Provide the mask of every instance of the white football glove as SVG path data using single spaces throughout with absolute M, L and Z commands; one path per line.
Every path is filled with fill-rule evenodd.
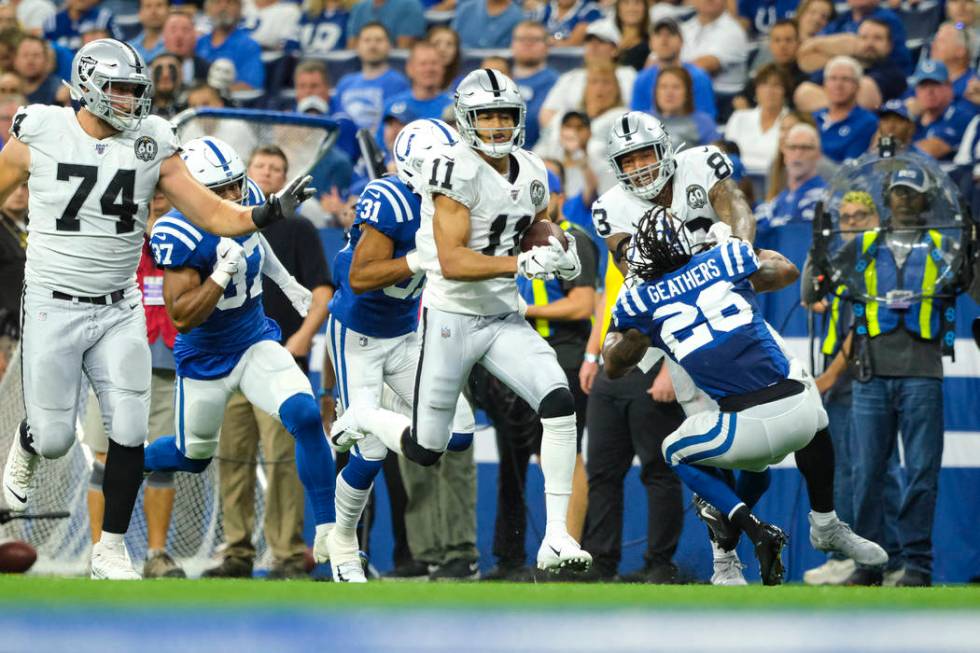
M 233 240 L 222 236 L 216 248 L 217 259 L 210 278 L 222 288 L 226 288 L 234 275 L 246 265 L 243 247 Z
M 705 243 L 711 247 L 719 245 L 729 241 L 732 237 L 732 231 L 730 225 L 720 221 L 713 224 L 709 230 L 705 238 Z
M 549 280 L 554 278 L 558 264 L 559 257 L 552 246 L 537 246 L 518 255 L 518 273 L 528 279 L 538 279 Z
M 549 241 L 558 258 L 558 265 L 556 269 L 556 273 L 559 278 L 566 281 L 572 280 L 578 277 L 581 273 L 582 266 L 578 256 L 575 238 L 571 233 L 566 232 L 565 235 L 568 245 L 567 250 L 563 248 L 559 240 L 554 236 L 549 236 Z
M 288 282 L 280 288 L 289 300 L 296 311 L 300 316 L 306 318 L 312 301 L 312 292 L 299 283 L 294 277 L 290 276 Z

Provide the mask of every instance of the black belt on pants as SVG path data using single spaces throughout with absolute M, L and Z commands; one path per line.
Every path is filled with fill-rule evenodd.
M 109 305 L 114 304 L 122 300 L 125 294 L 125 290 L 117 290 L 107 295 L 90 297 L 86 296 L 75 296 L 57 291 L 52 292 L 52 298 L 68 301 L 75 301 L 83 303 L 88 303 L 98 305 Z
M 805 387 L 803 383 L 792 379 L 785 379 L 775 384 L 755 391 L 738 395 L 734 395 L 721 398 L 718 403 L 722 412 L 736 412 L 798 394 L 804 391 Z

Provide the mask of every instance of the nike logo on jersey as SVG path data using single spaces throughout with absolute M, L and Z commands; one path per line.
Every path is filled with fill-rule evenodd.
M 377 199 L 380 199 L 381 196 L 379 192 L 374 190 L 369 189 L 368 194 Z
M 26 496 L 22 496 L 18 494 L 11 489 L 9 485 L 5 486 L 10 493 L 12 495 L 18 500 L 22 503 L 26 503 L 27 502 L 27 498 Z

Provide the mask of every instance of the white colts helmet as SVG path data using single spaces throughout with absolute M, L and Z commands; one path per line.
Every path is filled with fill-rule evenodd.
M 492 69 L 477 69 L 465 76 L 458 86 L 455 95 L 455 112 L 457 127 L 464 141 L 472 147 L 494 158 L 504 157 L 524 144 L 526 105 L 515 82 L 505 75 Z M 514 126 L 510 140 L 485 142 L 480 138 L 476 128 L 477 113 L 488 110 L 505 110 L 512 111 L 514 116 Z M 486 129 L 482 131 L 498 131 Z
M 629 191 L 640 198 L 653 199 L 669 181 L 675 170 L 674 153 L 667 134 L 659 120 L 648 114 L 637 111 L 632 111 L 623 114 L 614 124 L 607 139 L 607 155 L 619 182 Z M 624 172 L 621 163 L 623 155 L 649 148 L 653 150 L 657 159 L 656 163 L 628 173 Z
M 76 53 L 72 62 L 70 89 L 73 99 L 77 100 L 90 112 L 120 131 L 136 129 L 145 117 L 150 115 L 154 87 L 143 57 L 129 44 L 113 39 L 98 39 L 85 45 Z M 130 84 L 135 87 L 132 96 L 120 93 L 112 87 L 119 84 Z
M 424 182 L 422 168 L 423 163 L 431 151 L 437 148 L 450 147 L 460 142 L 460 136 L 458 132 L 443 121 L 435 119 L 418 119 L 404 126 L 395 139 L 392 149 L 399 179 L 417 194 L 421 193 Z
M 182 146 L 181 157 L 196 180 L 213 191 L 231 184 L 237 184 L 241 193 L 241 203 L 245 204 L 249 198 L 250 192 L 244 161 L 232 147 L 223 141 L 213 137 L 207 136 L 192 140 Z

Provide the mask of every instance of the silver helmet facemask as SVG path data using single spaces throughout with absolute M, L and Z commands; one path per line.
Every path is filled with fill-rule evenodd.
M 490 69 L 478 69 L 468 74 L 458 85 L 455 96 L 454 109 L 457 129 L 465 142 L 472 147 L 494 158 L 500 158 L 523 146 L 525 136 L 526 106 L 515 83 L 508 77 L 497 71 Z M 480 112 L 507 111 L 513 114 L 513 127 L 477 127 L 477 120 Z M 495 135 L 499 132 L 510 134 L 510 138 L 502 141 L 492 139 L 488 142 L 479 137 L 481 133 Z
M 132 46 L 114 39 L 98 39 L 83 46 L 76 54 L 72 63 L 71 83 L 67 83 L 73 99 L 117 130 L 124 131 L 137 128 L 143 119 L 150 115 L 154 87 L 143 58 Z M 130 87 L 132 92 L 120 90 L 121 84 Z
M 607 156 L 618 180 L 625 189 L 638 197 L 649 200 L 657 196 L 673 175 L 675 170 L 674 152 L 666 132 L 658 120 L 651 116 L 638 112 L 627 112 L 612 127 L 607 142 Z M 656 162 L 629 172 L 624 171 L 622 164 L 623 159 L 627 154 L 652 149 Z

